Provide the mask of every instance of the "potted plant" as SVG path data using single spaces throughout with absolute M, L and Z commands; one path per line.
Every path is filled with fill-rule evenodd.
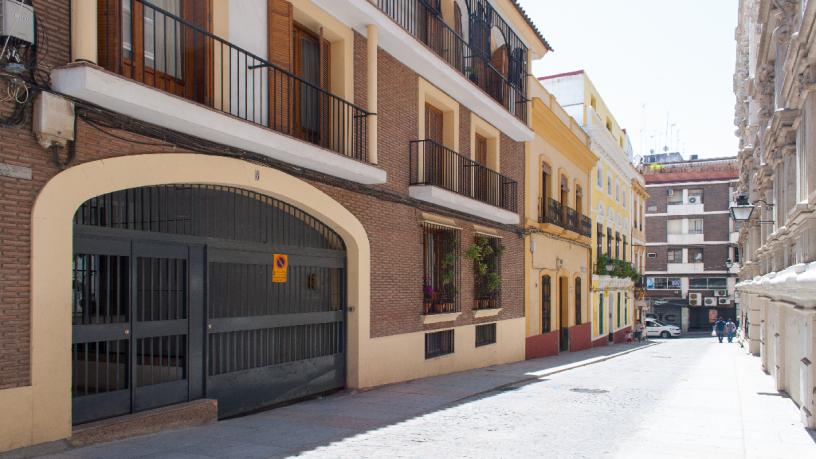
M 496 296 L 501 286 L 501 278 L 498 272 L 496 272 L 496 264 L 498 257 L 504 252 L 504 246 L 500 245 L 493 245 L 488 238 L 479 236 L 473 245 L 469 247 L 465 253 L 466 257 L 473 261 L 476 278 L 477 287 L 479 290 L 479 299 L 487 299 L 487 302 L 477 302 L 477 305 L 486 304 L 488 308 L 493 308 L 497 307 Z

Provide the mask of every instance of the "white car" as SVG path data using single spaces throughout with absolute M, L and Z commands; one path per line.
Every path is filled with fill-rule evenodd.
M 665 325 L 653 319 L 647 319 L 645 322 L 646 335 L 649 337 L 656 337 L 667 338 L 680 336 L 682 330 L 678 327 L 673 325 Z

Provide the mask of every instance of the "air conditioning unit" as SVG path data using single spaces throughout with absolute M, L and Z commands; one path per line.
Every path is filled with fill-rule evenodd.
M 672 188 L 668 188 L 667 191 L 667 195 L 669 196 L 673 196 L 674 194 L 674 190 Z
M 718 304 L 721 305 L 726 305 L 731 304 L 731 299 L 729 298 L 722 297 L 718 298 Z
M 707 306 L 716 306 L 717 304 L 717 298 L 711 297 L 706 297 L 704 300 L 704 305 Z
M 727 296 L 727 290 L 715 290 L 714 292 L 714 296 L 717 297 L 722 297 Z
M 689 293 L 688 295 L 689 301 L 689 305 L 692 306 L 699 306 L 703 303 L 701 303 L 702 299 L 701 293 Z
M 688 200 L 689 204 L 696 204 L 697 202 L 697 197 L 689 197 Z

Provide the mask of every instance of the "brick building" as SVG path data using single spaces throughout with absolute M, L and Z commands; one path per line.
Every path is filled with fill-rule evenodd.
M 735 157 L 644 164 L 642 168 L 649 196 L 646 205 L 646 242 L 645 277 L 646 298 L 651 304 L 651 312 L 660 321 L 682 327 L 684 331 L 709 329 L 717 317 L 736 319 L 734 292 L 737 271 L 733 264 L 738 259 L 735 243 L 735 228 L 729 213 L 730 196 L 734 189 L 738 174 Z
M 71 436 L 72 425 L 199 399 L 216 399 L 221 417 L 343 387 L 357 388 L 524 359 L 524 142 L 532 139 L 526 90 L 531 61 L 549 51 L 545 40 L 514 1 L 326 0 L 156 0 L 33 0 L 35 47 L 23 36 L 12 39 L 1 63 L 24 71 L 1 76 L 17 99 L 2 102 L 0 165 L 0 451 Z

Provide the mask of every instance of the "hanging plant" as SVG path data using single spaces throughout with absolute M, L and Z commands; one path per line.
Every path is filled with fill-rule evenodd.
M 469 247 L 465 253 L 466 257 L 473 261 L 479 284 L 485 289 L 485 293 L 494 293 L 501 287 L 501 278 L 498 273 L 494 270 L 498 257 L 504 252 L 504 246 L 500 244 L 494 246 L 487 237 L 477 236 L 475 243 Z

